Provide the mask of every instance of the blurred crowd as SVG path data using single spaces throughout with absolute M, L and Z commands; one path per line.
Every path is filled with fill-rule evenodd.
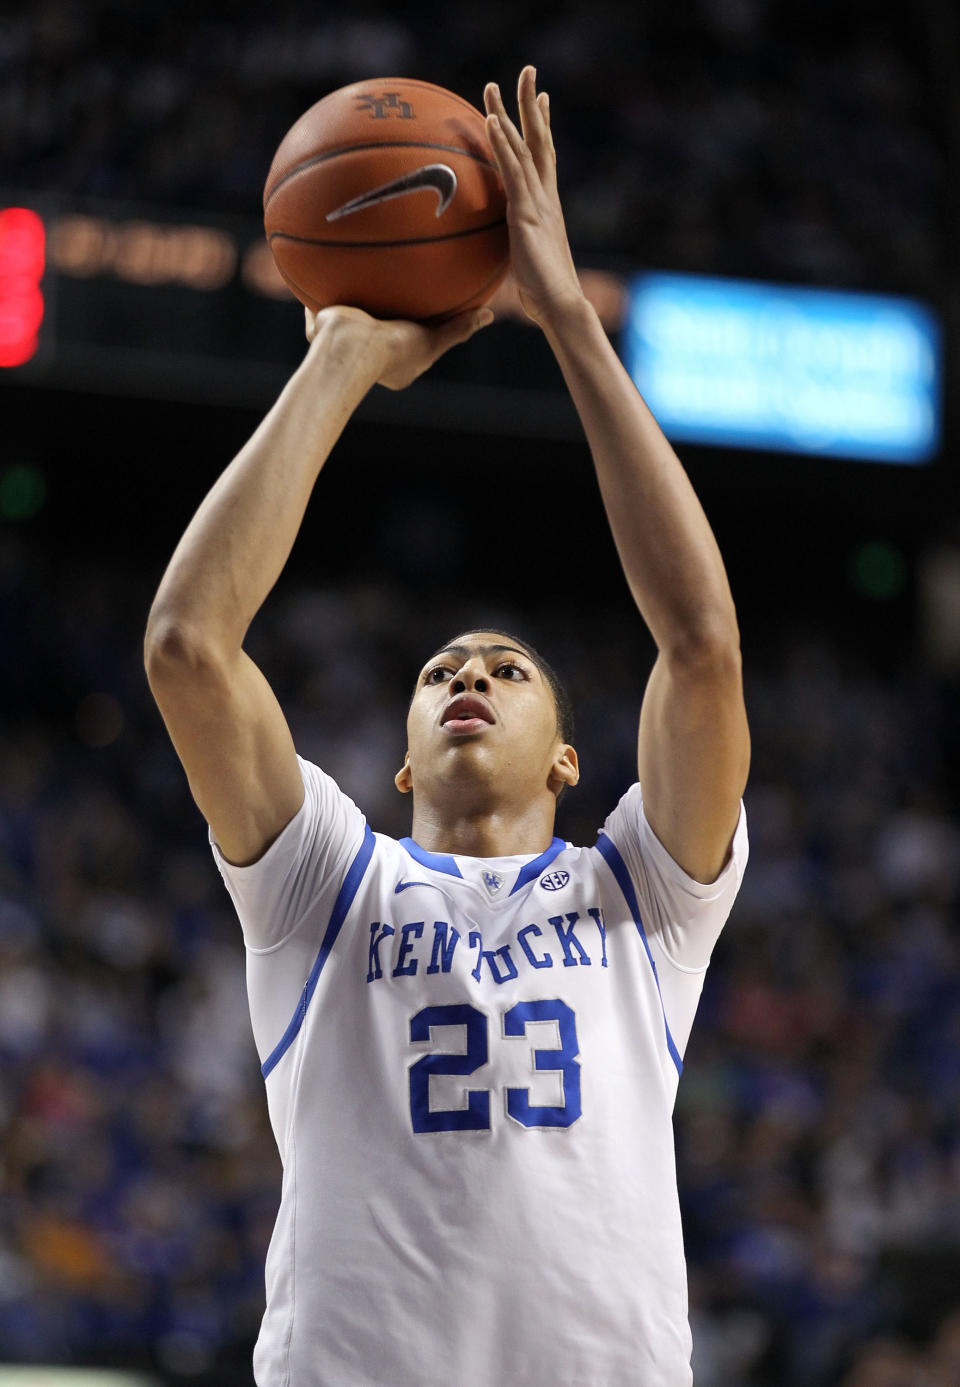
M 142 580 L 90 562 L 58 571 L 36 551 L 0 544 L 0 699 L 8 711 L 0 735 L 0 1360 L 149 1364 L 171 1381 L 243 1384 L 263 1304 L 263 1261 L 281 1176 L 246 1011 L 242 939 L 182 775 L 144 684 L 139 645 L 150 593 Z M 753 854 L 741 895 L 714 956 L 688 1054 L 677 1107 L 678 1162 L 689 1260 L 697 1387 L 956 1387 L 960 1379 L 960 830 L 946 787 L 955 747 L 956 693 L 929 678 L 880 676 L 819 642 L 796 637 L 777 656 L 747 661 L 755 762 L 747 798 Z M 453 593 L 423 604 L 379 583 L 321 589 L 286 580 L 254 625 L 249 646 L 279 692 L 301 752 L 332 772 L 378 830 L 408 832 L 408 805 L 393 789 L 411 677 L 426 654 L 464 624 L 493 621 L 539 644 L 567 680 L 578 717 L 583 783 L 561 806 L 560 833 L 588 842 L 632 776 L 636 713 L 651 652 L 639 623 L 475 607 Z
M 901 7 L 850 0 L 704 0 L 582 4 L 561 0 L 547 7 L 492 0 L 483 5 L 429 3 L 400 7 L 359 0 L 347 7 L 283 0 L 270 5 L 158 0 L 40 0 L 8 8 L 0 22 L 0 187 L 256 214 L 273 151 L 294 119 L 326 93 L 355 80 L 399 74 L 439 82 L 480 106 L 484 82 L 494 78 L 510 93 L 522 63 L 533 61 L 551 95 L 561 183 L 572 241 L 579 255 L 658 267 L 935 293 L 944 269 L 946 103 L 952 90 L 928 6 L 906 20 Z
M 521 64 L 533 60 L 551 97 L 562 195 L 578 260 L 904 290 L 937 297 L 945 271 L 945 178 L 936 33 L 918 16 L 860 0 L 700 0 L 519 6 L 513 3 L 325 6 L 304 1 L 36 0 L 0 15 L 0 189 L 255 213 L 274 148 L 296 116 L 330 90 L 360 78 L 401 74 L 444 84 L 477 103 L 490 77 L 510 91 Z M 819 639 L 798 635 L 747 664 L 754 761 L 748 796 L 751 867 L 709 973 L 677 1101 L 677 1151 L 688 1254 L 697 1387 L 958 1387 L 960 1376 L 960 745 L 957 689 L 913 669 L 892 676 Z M 0 538 L 0 1287 L 0 1361 L 150 1365 L 171 1381 L 244 1384 L 263 1305 L 263 1260 L 281 1180 L 246 1010 L 242 940 L 182 774 L 144 685 L 139 646 L 150 593 L 143 579 L 96 563 L 59 569 L 42 553 Z M 409 808 L 391 785 L 404 750 L 404 707 L 418 662 L 458 627 L 490 622 L 534 641 L 566 678 L 577 714 L 584 783 L 561 805 L 560 833 L 587 843 L 631 779 L 639 699 L 652 651 L 637 622 L 473 607 L 453 594 L 414 602 L 380 582 L 321 589 L 287 581 L 254 626 L 250 646 L 282 698 L 301 754 L 325 766 L 382 832 L 407 833 Z

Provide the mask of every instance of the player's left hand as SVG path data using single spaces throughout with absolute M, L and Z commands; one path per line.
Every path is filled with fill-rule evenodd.
M 488 83 L 484 91 L 487 133 L 505 186 L 512 270 L 526 315 L 543 327 L 551 316 L 583 298 L 570 250 L 557 188 L 556 158 L 550 127 L 549 100 L 546 93 L 536 93 L 536 71 L 530 64 L 522 69 L 518 82 L 518 101 L 521 131 L 508 115 L 496 83 Z

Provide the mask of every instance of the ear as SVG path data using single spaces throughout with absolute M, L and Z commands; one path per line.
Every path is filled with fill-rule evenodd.
M 579 768 L 577 752 L 571 745 L 561 744 L 550 770 L 548 781 L 548 787 L 557 795 L 563 788 L 575 786 L 579 780 Z
M 395 782 L 396 787 L 400 793 L 405 794 L 412 792 L 412 774 L 409 759 L 409 752 L 406 752 L 402 767 L 395 776 Z

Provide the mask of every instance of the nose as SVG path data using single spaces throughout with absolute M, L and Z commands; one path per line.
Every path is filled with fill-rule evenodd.
M 451 690 L 454 695 L 472 691 L 485 694 L 489 688 L 489 678 L 485 667 L 480 657 L 471 657 L 460 669 L 452 681 Z

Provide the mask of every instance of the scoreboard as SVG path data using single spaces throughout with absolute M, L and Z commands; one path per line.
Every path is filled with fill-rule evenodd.
M 304 352 L 302 312 L 274 265 L 260 221 L 93 202 L 67 204 L 54 196 L 32 199 L 0 198 L 0 375 L 70 388 L 266 407 Z M 942 349 L 938 318 L 925 304 L 901 298 L 672 273 L 619 273 L 585 267 L 580 280 L 632 376 L 669 437 L 679 442 L 910 464 L 935 459 L 941 441 Z M 371 392 L 359 410 L 369 418 L 458 430 L 563 439 L 582 435 L 550 348 L 527 321 L 509 281 L 491 301 L 501 325 L 443 357 L 413 392 Z
M 632 280 L 624 347 L 625 360 L 644 397 L 666 432 L 681 441 L 908 464 L 929 462 L 940 448 L 941 354 L 940 327 L 933 313 L 920 302 L 900 297 L 677 274 L 643 274 Z
M 42 219 L 32 210 L 21 207 L 8 207 L 0 210 L 0 367 L 14 367 L 24 364 L 36 354 L 44 312 L 42 285 L 45 267 L 45 228 Z

